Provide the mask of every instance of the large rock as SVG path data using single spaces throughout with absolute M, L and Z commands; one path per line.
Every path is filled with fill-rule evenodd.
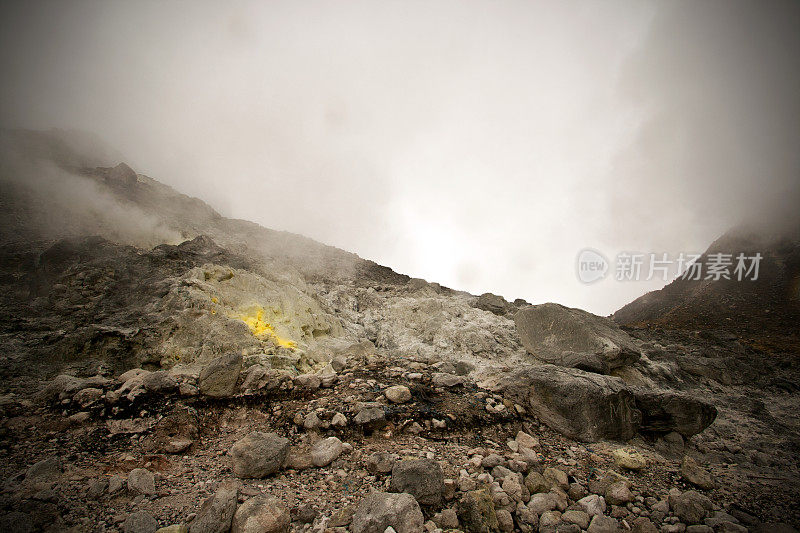
M 524 367 L 509 375 L 501 382 L 505 395 L 526 408 L 548 426 L 570 438 L 585 441 L 595 441 L 603 439 L 627 441 L 637 432 L 642 414 L 635 408 L 633 394 L 619 378 L 550 365 Z
M 553 303 L 525 307 L 515 313 L 514 319 L 521 342 L 527 351 L 541 361 L 561 366 L 578 368 L 589 371 L 607 373 L 615 368 L 636 362 L 641 357 L 641 352 L 634 339 L 618 327 L 612 320 L 594 315 L 583 310 L 569 308 Z
M 272 433 L 253 432 L 234 444 L 229 451 L 232 461 L 234 473 L 241 478 L 261 478 L 277 472 L 284 464 L 289 448 L 289 440 Z
M 502 296 L 491 293 L 485 293 L 479 296 L 475 304 L 475 307 L 482 310 L 491 312 L 496 315 L 505 315 L 508 311 L 508 310 L 513 308 Z
M 208 396 L 221 398 L 232 396 L 235 392 L 238 379 L 242 369 L 243 359 L 241 354 L 236 353 L 222 356 L 217 358 L 203 368 L 199 376 L 198 383 L 200 393 Z
M 389 488 L 390 492 L 408 493 L 414 496 L 421 505 L 428 505 L 438 507 L 442 506 L 444 489 L 444 478 L 441 466 L 433 460 L 425 459 L 404 459 L 394 464 Z
M 423 529 L 423 515 L 418 503 L 410 494 L 405 493 L 395 494 L 374 492 L 363 498 L 359 504 L 353 517 L 350 529 L 353 533 L 382 533 L 391 526 L 397 533 L 420 533 Z
M 238 490 L 233 487 L 222 487 L 215 494 L 205 500 L 195 518 L 192 522 L 189 529 L 190 533 L 226 533 L 230 530 L 233 517 L 236 512 L 238 501 Z
M 716 419 L 717 411 L 714 406 L 688 395 L 670 391 L 655 391 L 637 388 L 633 389 L 636 406 L 642 413 L 641 430 L 662 433 L 674 431 L 685 437 L 689 437 L 702 431 Z
M 288 508 L 277 498 L 267 495 L 258 495 L 247 500 L 237 509 L 232 522 L 231 533 L 283 533 L 288 532 L 291 520 Z

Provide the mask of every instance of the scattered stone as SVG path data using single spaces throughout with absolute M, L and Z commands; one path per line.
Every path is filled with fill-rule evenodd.
M 336 437 L 329 437 L 319 441 L 312 446 L 311 451 L 311 458 L 314 465 L 318 467 L 327 466 L 337 458 L 343 452 L 343 443 Z
M 392 474 L 388 492 L 408 493 L 416 498 L 420 505 L 439 507 L 443 504 L 444 480 L 442 468 L 437 462 L 427 459 L 405 459 L 395 463 L 392 469 Z
M 537 448 L 539 445 L 539 440 L 536 438 L 520 430 L 515 437 L 515 441 L 519 446 L 531 449 Z
M 146 469 L 140 468 L 135 468 L 129 474 L 127 480 L 127 487 L 130 492 L 134 494 L 152 495 L 156 494 L 155 485 L 155 479 L 153 473 Z
M 291 520 L 289 511 L 279 499 L 269 495 L 260 495 L 248 499 L 240 505 L 233 517 L 230 533 L 286 533 L 289 529 Z
M 546 468 L 543 472 L 543 477 L 550 487 L 557 487 L 566 491 L 569 487 L 568 475 L 562 470 L 555 468 Z
M 543 512 L 539 518 L 539 530 L 541 533 L 550 532 L 555 532 L 557 526 L 561 524 L 561 512 L 553 510 Z
M 600 515 L 595 515 L 592 519 L 587 530 L 587 533 L 618 533 L 619 529 L 619 524 L 616 518 Z
M 155 533 L 158 528 L 158 523 L 152 515 L 146 511 L 137 511 L 128 516 L 124 523 L 123 528 L 124 533 Z
M 378 473 L 388 473 L 392 471 L 392 469 L 399 458 L 396 454 L 385 452 L 376 452 L 367 457 L 366 464 L 367 471 L 373 474 Z
M 632 533 L 658 533 L 658 529 L 648 518 L 644 517 L 638 517 L 632 522 L 631 529 Z
M 379 406 L 366 406 L 359 410 L 359 411 L 354 418 L 354 422 L 359 425 L 365 426 L 368 428 L 376 428 L 385 424 L 385 412 L 383 408 Z
M 566 510 L 562 515 L 561 520 L 566 523 L 574 524 L 578 525 L 581 529 L 585 529 L 589 526 L 590 520 L 589 514 L 583 511 L 573 510 Z
M 626 449 L 620 448 L 613 451 L 614 464 L 621 468 L 631 470 L 641 470 L 647 466 L 647 459 L 640 453 L 633 449 Z
M 445 387 L 449 388 L 464 384 L 465 380 L 464 377 L 442 372 L 432 373 L 432 381 L 435 386 Z
M 533 495 L 527 505 L 527 507 L 538 515 L 540 515 L 544 512 L 557 509 L 558 505 L 557 497 L 553 493 L 547 492 L 549 493 L 541 493 Z
M 525 485 L 531 494 L 541 493 L 549 491 L 550 485 L 540 473 L 532 470 L 525 478 Z
M 89 387 L 81 390 L 74 395 L 73 400 L 75 402 L 82 408 L 86 408 L 100 400 L 103 395 L 103 390 L 98 388 L 93 388 Z
M 486 533 L 499 530 L 499 524 L 496 513 L 494 502 L 488 490 L 484 489 L 480 489 L 467 492 L 462 498 L 459 503 L 458 512 L 459 517 L 467 533 Z
M 387 399 L 393 403 L 401 404 L 409 401 L 412 397 L 411 393 L 408 387 L 401 385 L 396 385 L 386 389 L 384 393 Z
M 301 374 L 294 378 L 295 385 L 302 389 L 312 390 L 320 388 L 322 384 L 322 380 L 320 376 L 315 374 Z
M 496 509 L 496 515 L 498 522 L 499 529 L 504 532 L 511 533 L 514 529 L 514 525 L 513 518 L 511 514 L 508 510 L 504 509 Z
M 293 520 L 302 524 L 313 523 L 319 514 L 309 503 L 303 503 L 291 510 L 290 514 Z
M 230 487 L 223 487 L 203 502 L 194 520 L 192 520 L 189 529 L 190 533 L 224 533 L 230 530 L 233 518 L 237 508 L 238 500 L 238 489 Z
M 183 524 L 175 524 L 160 528 L 155 533 L 188 533 L 188 527 Z
M 635 500 L 634 496 L 631 492 L 627 483 L 623 481 L 619 481 L 610 485 L 605 492 L 605 500 L 612 505 L 624 505 Z
M 352 533 L 384 533 L 387 528 L 391 527 L 398 533 L 420 533 L 423 527 L 424 518 L 418 503 L 411 494 L 403 493 L 395 494 L 389 493 L 373 492 L 361 500 L 353 516 L 350 529 Z
M 699 465 L 695 460 L 688 456 L 684 456 L 681 465 L 681 476 L 693 485 L 705 490 L 711 490 L 717 486 L 708 470 Z
M 690 525 L 701 523 L 713 507 L 712 502 L 705 496 L 695 491 L 691 490 L 680 494 L 671 494 L 669 497 L 669 504 L 672 510 L 680 520 Z
M 606 510 L 606 503 L 604 498 L 596 494 L 592 494 L 577 501 L 577 504 L 591 517 L 604 514 Z
M 234 444 L 229 451 L 232 461 L 234 473 L 241 478 L 262 478 L 277 472 L 283 465 L 288 453 L 289 447 L 289 440 L 274 433 L 253 432 Z
M 25 477 L 26 482 L 41 482 L 39 481 L 50 482 L 55 481 L 61 474 L 62 470 L 60 458 L 55 457 L 50 457 L 37 462 L 26 470 Z

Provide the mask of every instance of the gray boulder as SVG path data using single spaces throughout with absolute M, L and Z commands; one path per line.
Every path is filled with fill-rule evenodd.
M 619 378 L 550 365 L 524 367 L 512 373 L 501 382 L 505 395 L 526 408 L 548 426 L 569 438 L 590 442 L 603 439 L 626 441 L 635 435 L 641 420 L 641 414 L 635 406 L 633 394 Z
M 389 488 L 389 492 L 400 493 L 408 493 L 415 497 L 419 504 L 439 507 L 443 504 L 444 484 L 444 475 L 441 467 L 437 462 L 427 459 L 404 459 L 394 464 Z
M 238 489 L 231 487 L 223 487 L 210 497 L 205 500 L 195 518 L 191 523 L 189 529 L 189 533 L 226 533 L 230 530 L 232 521 L 237 508 L 238 500 Z
M 515 313 L 514 319 L 520 340 L 527 351 L 539 360 L 560 366 L 571 367 L 593 372 L 608 373 L 615 368 L 632 364 L 640 358 L 641 352 L 635 340 L 622 330 L 612 320 L 594 315 L 579 309 L 568 308 L 554 303 L 548 303 L 540 305 L 525 307 Z
M 417 501 L 409 494 L 404 493 L 396 494 L 374 492 L 363 498 L 359 504 L 353 517 L 350 529 L 353 533 L 382 533 L 391 526 L 397 533 L 420 533 L 423 529 L 423 515 Z
M 666 433 L 674 431 L 686 438 L 701 432 L 715 420 L 718 411 L 714 406 L 696 398 L 680 393 L 669 391 L 656 391 L 634 388 L 633 390 L 636 406 L 642 413 L 642 422 L 641 426 L 643 430 L 659 433 Z
M 485 293 L 479 296 L 475 304 L 476 308 L 493 313 L 493 314 L 502 316 L 506 314 L 511 306 L 502 296 L 491 293 Z
M 291 520 L 288 508 L 277 498 L 267 495 L 259 495 L 245 501 L 237 510 L 232 521 L 231 533 L 283 533 L 288 532 Z
M 239 478 L 263 478 L 276 472 L 284 465 L 289 449 L 289 440 L 272 433 L 253 432 L 234 444 L 229 451 L 234 472 Z
M 211 397 L 215 397 L 219 398 L 232 396 L 235 392 L 238 379 L 242 369 L 243 359 L 241 354 L 236 353 L 222 356 L 217 358 L 203 368 L 199 375 L 198 384 L 200 393 Z

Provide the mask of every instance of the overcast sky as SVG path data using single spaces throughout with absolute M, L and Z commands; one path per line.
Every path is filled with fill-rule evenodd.
M 223 214 L 306 235 L 409 274 L 475 293 L 489 291 L 534 302 L 555 301 L 605 315 L 661 283 L 604 281 L 584 286 L 575 275 L 575 259 L 581 248 L 592 247 L 612 258 L 620 251 L 679 253 L 704 250 L 713 239 L 741 220 L 800 210 L 800 3 L 716 1 L 476 2 L 369 1 L 359 2 L 3 2 L 0 11 L 0 119 L 4 126 L 78 128 L 96 133 L 121 152 L 135 169 L 206 201 Z

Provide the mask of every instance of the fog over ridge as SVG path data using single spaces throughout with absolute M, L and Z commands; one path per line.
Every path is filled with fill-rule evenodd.
M 0 89 L 0 123 L 3 127 L 74 128 L 91 132 L 122 153 L 134 169 L 205 201 L 223 214 L 310 236 L 406 273 L 476 293 L 489 291 L 534 302 L 556 301 L 605 315 L 662 282 L 580 284 L 573 265 L 579 249 L 593 246 L 610 257 L 623 250 L 678 253 L 700 251 L 734 224 L 773 217 L 794 224 L 800 195 L 800 38 L 800 7 L 795 2 L 613 2 L 609 3 L 467 2 L 237 3 L 224 7 L 211 3 L 4 2 L 0 10 L 0 63 L 5 74 Z

